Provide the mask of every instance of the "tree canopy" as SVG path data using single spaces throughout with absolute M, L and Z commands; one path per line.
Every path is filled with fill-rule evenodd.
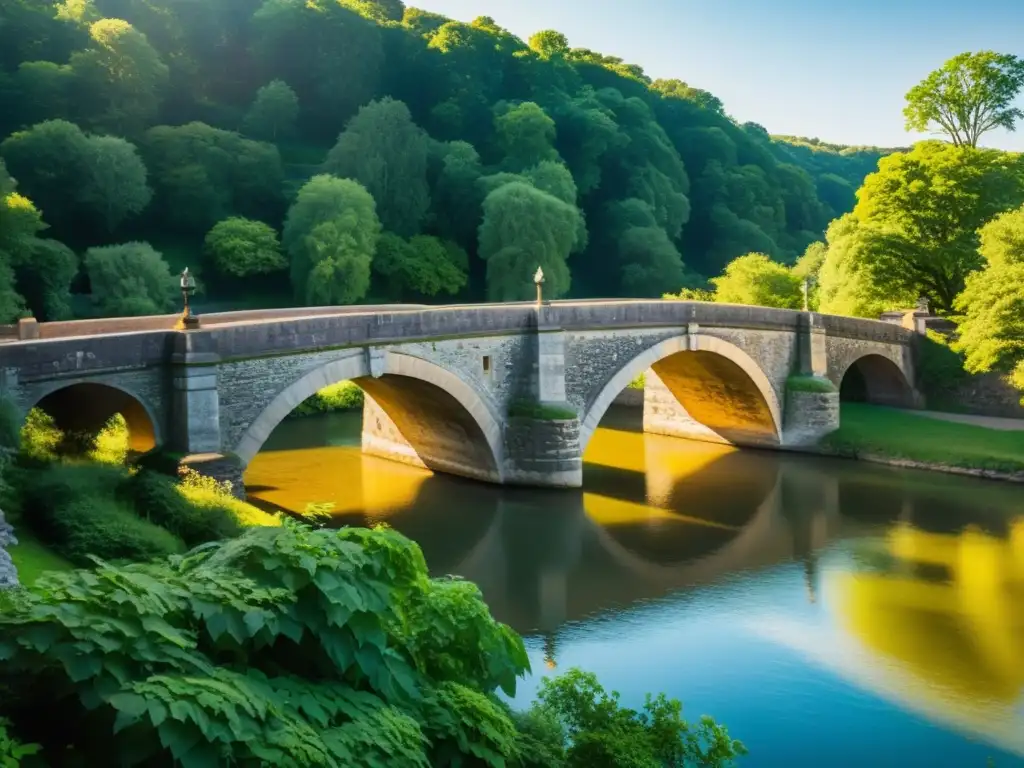
M 356 181 L 370 193 L 382 230 L 409 244 L 417 237 L 424 265 L 409 263 L 410 251 L 387 241 L 368 288 L 332 295 L 392 300 L 409 295 L 467 300 L 530 294 L 532 283 L 512 287 L 545 261 L 549 293 L 578 296 L 654 296 L 722 273 L 732 258 L 757 251 L 789 264 L 823 234 L 829 220 L 852 209 L 855 190 L 887 149 L 835 147 L 772 137 L 756 123 L 740 124 L 728 117 L 720 100 L 689 77 L 651 80 L 640 68 L 617 57 L 576 47 L 558 30 L 543 30 L 521 40 L 488 16 L 463 22 L 405 6 L 400 0 L 214 1 L 197 6 L 156 0 L 33 1 L 0 28 L 0 152 L 20 189 L 51 228 L 45 232 L 79 255 L 74 290 L 87 289 L 81 257 L 85 250 L 132 241 L 150 242 L 179 268 L 187 263 L 211 269 L 201 276 L 209 297 L 227 304 L 260 276 L 233 274 L 185 257 L 205 248 L 205 238 L 220 221 L 243 218 L 283 232 L 287 212 L 303 186 L 320 173 Z M 512 210 L 537 213 L 551 232 L 513 231 Z M 9 295 L 24 298 L 17 285 L 4 273 Z M 510 180 L 524 185 L 496 194 Z
M 1024 118 L 1024 111 L 1012 104 L 1024 85 L 1024 59 L 991 51 L 962 53 L 950 59 L 907 93 L 905 114 L 907 130 L 921 131 L 932 130 L 948 137 L 955 146 L 977 147 L 981 136 L 998 127 L 1012 132 L 1018 119 Z

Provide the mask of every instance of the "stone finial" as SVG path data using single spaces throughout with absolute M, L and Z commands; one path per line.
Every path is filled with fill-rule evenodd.
M 920 296 L 915 306 L 915 312 L 929 314 L 930 312 L 929 302 L 927 298 L 923 296 Z

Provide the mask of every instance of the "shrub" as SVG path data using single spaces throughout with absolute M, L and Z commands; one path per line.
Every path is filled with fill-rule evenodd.
M 646 374 L 642 373 L 638 376 L 627 385 L 627 388 L 632 389 L 643 390 L 645 386 L 645 375 Z
M 22 421 L 20 413 L 15 405 L 9 400 L 5 398 L 0 398 L 0 449 L 15 450 L 20 449 Z
M 190 503 L 199 508 L 220 508 L 229 511 L 242 526 L 277 526 L 280 521 L 279 517 L 268 513 L 235 497 L 232 492 L 231 482 L 220 482 L 213 478 L 202 475 L 191 469 L 183 467 L 179 469 L 180 484 L 179 491 Z
M 350 381 L 342 381 L 324 388 L 303 402 L 293 410 L 291 416 L 296 417 L 358 409 L 362 407 L 364 402 L 364 392 L 359 386 Z
M 51 416 L 38 408 L 33 408 L 28 413 L 20 432 L 21 455 L 32 462 L 47 462 L 55 460 L 57 456 L 57 451 L 64 438 L 63 432 L 59 429 Z
M 926 335 L 916 337 L 916 370 L 918 387 L 925 397 L 930 408 L 949 408 L 954 403 L 958 389 L 972 376 L 965 369 L 965 356 L 952 349 L 947 339 L 934 331 L 928 331 Z
M 136 473 L 129 481 L 126 490 L 134 504 L 137 513 L 143 518 L 164 528 L 181 539 L 187 546 L 196 546 L 207 542 L 233 538 L 241 533 L 242 526 L 231 508 L 226 504 L 215 503 L 198 504 L 188 498 L 179 483 L 169 477 L 151 471 L 143 470 Z
M 91 440 L 92 444 L 87 452 L 87 457 L 93 462 L 120 466 L 125 464 L 130 445 L 130 433 L 125 417 L 118 413 L 111 417 L 97 435 Z
M 154 524 L 139 518 L 122 496 L 129 477 L 123 469 L 92 464 L 72 465 L 55 464 L 45 469 L 24 470 L 15 476 L 24 522 L 42 539 L 68 560 L 80 565 L 90 562 L 89 555 L 110 559 L 144 560 L 183 551 L 184 546 L 178 538 Z

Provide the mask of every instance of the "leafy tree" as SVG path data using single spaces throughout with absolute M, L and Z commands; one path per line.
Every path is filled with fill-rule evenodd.
M 1010 373 L 1013 383 L 1024 392 L 1024 206 L 995 217 L 980 230 L 980 253 L 985 263 L 984 268 L 968 277 L 965 289 L 956 300 L 956 310 L 964 315 L 959 322 L 959 338 L 954 347 L 965 354 L 966 369 L 975 373 L 996 370 Z
M 324 165 L 325 171 L 336 176 L 356 180 L 373 195 L 383 228 L 405 237 L 417 234 L 430 203 L 427 176 L 428 137 L 412 120 L 408 107 L 402 102 L 387 98 L 363 106 L 338 138 Z
M 950 59 L 907 93 L 907 105 L 904 111 L 907 130 L 922 131 L 937 127 L 937 132 L 948 136 L 955 146 L 977 147 L 980 136 L 998 127 L 1013 131 L 1016 121 L 1024 117 L 1024 111 L 1011 105 L 1024 85 L 1024 60 L 1012 55 L 982 51 L 975 53 L 962 53 Z
M 818 291 L 819 311 L 828 314 L 856 316 L 877 319 L 882 312 L 893 308 L 912 306 L 917 297 L 913 292 L 905 290 L 892 291 L 891 287 L 877 280 L 874 265 L 884 259 L 886 251 L 890 248 L 890 238 L 875 228 L 863 226 L 852 212 L 831 223 L 826 235 L 827 250 L 818 275 Z
M 683 264 L 678 250 L 658 224 L 653 210 L 644 201 L 633 198 L 611 204 L 608 209 L 608 219 L 614 235 L 623 291 L 629 296 L 654 297 L 662 295 L 667 289 L 680 285 L 683 281 Z
M 542 30 L 531 36 L 528 42 L 529 48 L 545 59 L 550 59 L 554 57 L 563 57 L 569 52 L 570 48 L 568 41 L 564 34 L 553 30 Z
M 706 90 L 695 88 L 682 81 L 675 79 L 657 79 L 651 85 L 651 89 L 667 97 L 685 99 L 692 102 L 701 108 L 706 109 L 717 114 L 724 115 L 724 106 L 722 101 Z
M 272 141 L 290 137 L 294 132 L 299 112 L 298 98 L 293 90 L 282 80 L 274 80 L 259 89 L 259 90 L 245 117 L 244 126 L 245 132 L 257 138 Z
M 483 218 L 479 232 L 479 254 L 487 263 L 487 287 L 489 299 L 496 301 L 509 301 L 529 299 L 535 291 L 532 278 L 539 265 L 546 276 L 545 294 L 551 298 L 563 297 L 569 290 L 570 276 L 566 260 L 579 241 L 580 213 L 577 208 L 522 181 L 511 181 L 490 192 L 483 203 Z
M 203 123 L 194 122 L 179 126 L 158 126 L 147 131 L 142 147 L 156 194 L 156 204 L 165 218 L 177 228 L 197 234 L 204 233 L 217 222 L 233 214 L 262 219 L 272 219 L 280 215 L 282 207 L 283 170 L 279 152 L 273 145 L 245 139 L 237 133 L 217 129 Z
M 808 305 L 813 310 L 818 310 L 820 303 L 820 291 L 819 284 L 821 271 L 828 252 L 828 247 L 826 243 L 818 241 L 810 244 L 792 268 L 793 275 L 802 282 L 806 280 L 808 284 Z
M 767 255 L 760 253 L 751 253 L 736 259 L 728 265 L 723 275 L 710 280 L 716 289 L 715 300 L 722 303 L 744 304 L 791 309 L 801 309 L 803 302 L 800 279 L 786 266 L 773 261 Z
M 20 63 L 12 83 L 17 101 L 17 109 L 23 125 L 30 125 L 50 119 L 66 119 L 70 116 L 74 79 L 70 66 L 47 61 L 28 61 Z
M 145 209 L 152 197 L 152 192 L 147 182 L 147 171 L 134 145 L 123 139 L 111 136 L 96 136 L 88 138 L 85 160 L 88 174 L 81 189 L 80 201 L 91 208 L 102 220 L 108 232 L 113 232 L 124 219 Z
M 373 198 L 361 184 L 349 179 L 340 179 L 326 174 L 315 176 L 300 189 L 296 201 L 288 212 L 282 240 L 291 260 L 291 279 L 296 298 L 308 304 L 327 303 L 354 303 L 365 296 L 370 284 L 371 264 L 381 229 Z
M 61 233 L 71 233 L 89 213 L 103 223 L 99 230 L 110 233 L 128 217 L 144 210 L 153 196 L 147 182 L 147 171 L 134 145 L 123 139 L 110 136 L 88 136 L 77 126 L 64 120 L 50 120 L 11 135 L 0 146 L 0 151 L 22 188 L 42 207 Z
M 483 171 L 479 155 L 472 145 L 462 141 L 446 144 L 442 168 L 434 185 L 431 196 L 433 206 L 432 217 L 439 234 L 457 243 L 467 250 L 476 250 L 477 232 L 482 215 L 482 205 L 485 194 L 480 182 Z
M 266 223 L 238 217 L 232 217 L 217 223 L 206 235 L 203 252 L 221 274 L 239 277 L 266 274 L 285 269 L 288 265 L 282 253 L 277 233 Z
M 977 250 L 977 230 L 996 214 L 1024 202 L 1024 162 L 1016 156 L 996 151 L 951 146 L 937 142 L 921 142 L 908 153 L 893 154 L 880 161 L 878 172 L 869 175 L 858 194 L 859 200 L 854 213 L 860 223 L 881 233 L 887 246 L 865 252 L 861 258 L 886 296 L 913 294 L 926 296 L 936 311 L 951 312 L 955 297 L 962 291 L 967 275 L 982 265 Z
M 555 121 L 545 113 L 540 106 L 532 102 L 524 102 L 497 115 L 495 119 L 495 127 L 497 138 L 505 159 L 505 164 L 510 170 L 517 171 L 534 166 L 545 160 L 558 160 L 554 145 L 556 136 Z
M 70 66 L 85 92 L 81 101 L 91 106 L 87 111 L 90 122 L 119 134 L 139 133 L 157 114 L 169 77 L 169 69 L 144 35 L 125 20 L 108 18 L 94 22 L 89 29 L 91 44 L 86 50 L 71 55 Z
M 79 258 L 67 245 L 52 239 L 32 238 L 11 256 L 9 265 L 13 267 L 19 293 L 24 296 L 27 307 L 33 316 L 42 321 L 64 320 L 72 318 L 71 295 L 71 286 L 79 271 Z
M 727 729 L 705 716 L 695 725 L 682 719 L 682 705 L 678 700 L 648 695 L 641 712 L 621 706 L 618 692 L 607 692 L 593 674 L 574 669 L 554 679 L 542 679 L 538 694 L 538 700 L 530 714 L 535 725 L 530 730 L 535 733 L 541 729 L 543 723 L 561 733 L 566 746 L 565 766 L 634 766 L 638 768 L 693 765 L 704 766 L 728 766 L 748 751 L 743 744 L 729 736 Z
M 93 302 L 103 316 L 116 316 L 156 315 L 172 311 L 177 293 L 177 285 L 160 253 L 144 242 L 130 242 L 125 244 L 91 248 L 86 251 L 84 262 L 91 286 Z
M 433 297 L 441 293 L 455 295 L 467 285 L 469 261 L 467 253 L 454 243 L 443 241 L 433 236 L 417 235 L 407 241 L 392 233 L 386 232 L 379 237 L 372 265 L 373 271 L 385 278 L 389 295 L 396 300 L 402 300 L 414 295 Z

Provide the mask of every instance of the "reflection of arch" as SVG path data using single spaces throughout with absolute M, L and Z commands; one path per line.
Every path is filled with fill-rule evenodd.
M 114 415 L 121 414 L 125 419 L 129 432 L 129 446 L 133 451 L 146 452 L 162 442 L 160 424 L 147 404 L 134 393 L 118 385 L 96 382 L 82 382 L 69 384 L 55 383 L 31 408 L 38 408 L 52 417 L 58 428 L 65 432 L 77 432 L 96 435 Z
M 351 380 L 362 388 L 384 411 L 428 468 L 444 471 L 460 465 L 473 466 L 496 479 L 500 478 L 502 462 L 501 425 L 493 411 L 471 387 L 449 371 L 419 358 L 392 352 L 384 352 L 380 376 L 371 376 L 366 355 L 361 351 L 311 371 L 280 392 L 252 423 L 240 439 L 234 451 L 245 466 L 254 457 L 273 430 L 296 406 L 325 387 L 340 381 Z M 438 462 L 441 456 L 452 457 L 452 461 Z
M 849 364 L 840 377 L 840 399 L 846 401 L 863 402 L 898 407 L 914 407 L 913 390 L 904 373 L 899 366 L 888 358 L 875 354 L 869 354 L 858 358 Z
M 782 423 L 781 408 L 777 394 L 759 365 L 742 349 L 720 338 L 704 334 L 692 334 L 667 339 L 641 353 L 628 362 L 607 383 L 590 407 L 581 424 L 580 445 L 583 452 L 605 412 L 620 392 L 641 374 L 652 367 L 688 414 L 732 443 L 779 443 Z

